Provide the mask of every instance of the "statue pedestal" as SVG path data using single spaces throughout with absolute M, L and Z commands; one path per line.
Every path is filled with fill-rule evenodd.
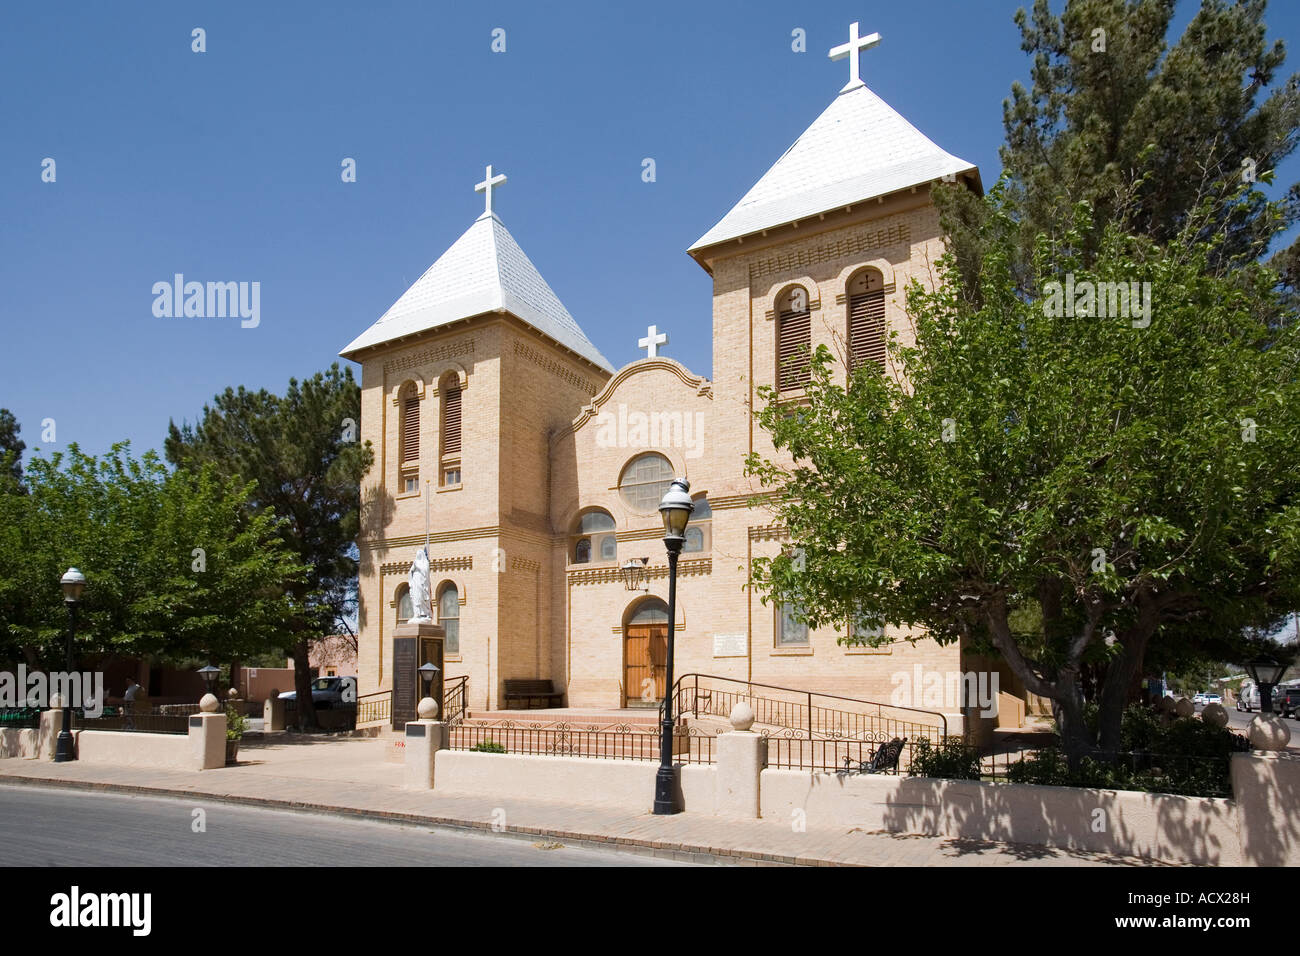
M 396 626 L 393 635 L 393 688 L 392 719 L 394 729 L 401 729 L 406 723 L 417 719 L 417 706 L 419 699 L 426 695 L 417 669 L 426 663 L 433 663 L 439 670 L 427 695 L 440 703 L 443 698 L 444 660 L 444 629 L 431 620 L 411 620 Z

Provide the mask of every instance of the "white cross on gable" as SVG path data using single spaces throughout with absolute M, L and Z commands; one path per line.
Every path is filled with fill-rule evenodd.
M 475 192 L 485 192 L 485 215 L 492 215 L 492 189 L 506 183 L 507 177 L 503 174 L 493 175 L 493 167 L 489 164 L 486 168 L 486 176 L 484 181 L 475 185 Z
M 860 52 L 875 46 L 881 41 L 881 36 L 878 32 L 865 37 L 859 37 L 859 22 L 853 22 L 850 27 L 850 37 L 847 43 L 832 48 L 828 55 L 832 61 L 838 61 L 847 57 L 850 62 L 850 79 L 841 92 L 865 85 L 860 77 L 860 65 L 859 58 Z
M 667 344 L 669 340 L 667 333 L 659 333 L 656 325 L 650 325 L 647 330 L 647 336 L 640 339 L 638 343 L 639 347 L 647 350 L 647 357 L 656 357 L 658 354 L 658 346 Z

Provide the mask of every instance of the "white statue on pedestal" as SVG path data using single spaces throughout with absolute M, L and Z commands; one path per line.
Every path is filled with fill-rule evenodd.
M 418 551 L 409 573 L 409 591 L 412 608 L 412 621 L 431 621 L 430 563 L 425 550 L 421 547 Z

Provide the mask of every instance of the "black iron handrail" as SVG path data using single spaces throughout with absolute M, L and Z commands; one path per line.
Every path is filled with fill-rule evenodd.
M 442 719 L 453 725 L 457 725 L 463 722 L 467 708 L 468 692 L 468 675 L 461 675 L 450 680 L 444 687 Z
M 393 690 L 384 690 L 358 696 L 357 703 L 356 724 L 374 721 L 382 721 L 391 719 Z
M 763 723 L 775 723 L 792 730 L 806 730 L 809 740 L 814 739 L 814 710 L 821 710 L 824 714 L 869 718 L 873 716 L 842 708 L 816 707 L 813 701 L 814 697 L 846 702 L 877 708 L 875 719 L 907 723 L 881 713 L 881 708 L 925 715 L 937 719 L 942 730 L 940 739 L 948 737 L 947 717 L 942 713 L 864 699 L 767 684 L 708 674 L 693 673 L 683 675 L 675 683 L 670 697 L 677 702 L 685 689 L 684 684 L 693 683 L 693 704 L 699 700 L 700 680 L 714 681 L 743 686 L 748 689 L 746 693 L 722 691 L 757 701 L 767 701 L 797 710 L 801 706 L 807 708 L 806 719 L 802 727 L 793 727 L 787 722 L 763 720 L 761 716 L 770 716 L 770 712 L 763 715 L 756 714 L 756 721 Z M 781 700 L 754 693 L 751 688 L 758 688 L 803 696 L 806 700 L 802 702 Z M 660 707 L 660 714 L 670 698 L 666 696 Z M 684 712 L 679 705 L 676 709 L 679 719 Z M 692 712 L 698 715 L 698 711 L 692 708 Z M 822 725 L 827 724 L 823 716 Z

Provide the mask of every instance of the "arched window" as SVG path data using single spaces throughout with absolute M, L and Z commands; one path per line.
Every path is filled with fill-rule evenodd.
M 408 585 L 403 584 L 399 587 L 397 597 L 397 623 L 403 623 L 407 621 L 412 617 L 413 611 L 413 607 L 410 593 Z
M 440 433 L 441 442 L 440 457 L 440 481 L 442 486 L 453 486 L 461 484 L 462 393 L 459 380 L 454 373 L 448 373 L 440 382 L 440 392 L 442 400 L 442 417 Z
M 420 400 L 417 388 L 414 382 L 408 382 L 402 388 L 399 394 L 399 434 L 400 486 L 404 492 L 419 491 L 420 412 Z
M 685 535 L 684 553 L 705 551 L 711 549 L 711 509 L 706 496 L 700 495 L 693 499 L 693 509 Z
M 638 456 L 626 465 L 619 480 L 620 497 L 629 509 L 642 514 L 650 514 L 656 511 L 674 476 L 671 464 L 663 455 L 656 453 L 647 453 Z
M 617 540 L 615 534 L 615 521 L 609 513 L 603 510 L 596 509 L 584 513 L 579 520 L 576 532 L 578 537 L 573 546 L 573 560 L 575 564 L 591 562 L 594 554 L 599 561 L 614 561 L 617 557 Z
M 878 269 L 866 268 L 854 274 L 848 284 L 848 332 L 850 373 L 863 368 L 873 368 L 883 375 L 886 367 L 886 339 L 885 306 L 883 276 Z
M 810 303 L 808 291 L 802 286 L 797 285 L 789 288 L 778 298 L 776 309 L 777 319 L 777 377 L 780 389 L 792 389 L 806 385 L 810 379 L 810 358 L 811 336 Z
M 449 655 L 459 654 L 459 597 L 457 587 L 452 583 L 446 583 L 440 590 L 438 594 L 438 623 L 444 628 L 444 654 Z
M 668 622 L 668 615 L 667 606 L 661 599 L 651 598 L 641 603 L 634 614 L 628 621 L 628 625 L 645 624 L 659 624 Z

